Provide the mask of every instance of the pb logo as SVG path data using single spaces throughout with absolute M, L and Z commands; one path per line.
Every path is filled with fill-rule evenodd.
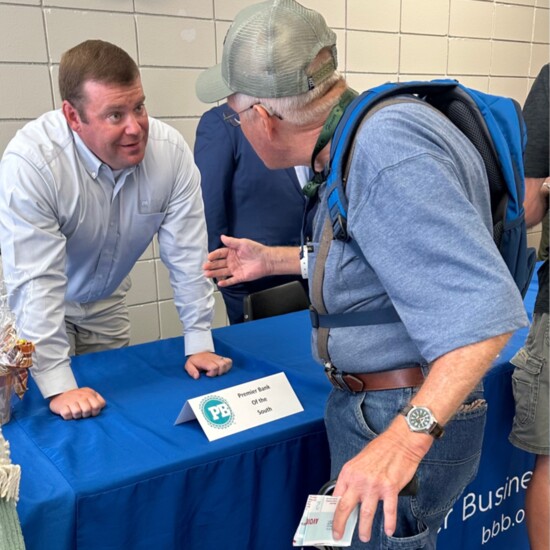
M 217 428 L 226 428 L 232 424 L 234 420 L 234 415 L 227 401 L 221 397 L 217 396 L 208 396 L 200 403 L 200 408 L 205 418 L 210 425 Z

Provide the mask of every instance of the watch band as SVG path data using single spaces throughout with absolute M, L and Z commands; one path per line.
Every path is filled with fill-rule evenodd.
M 400 413 L 407 418 L 407 423 L 410 430 L 419 433 L 425 433 L 432 436 L 436 439 L 440 438 L 444 433 L 444 428 L 438 422 L 429 408 L 424 406 L 420 406 L 409 404 L 403 408 Z M 421 408 L 427 410 L 430 415 L 432 419 L 432 424 L 428 429 L 422 430 L 413 429 L 409 422 L 408 415 L 414 408 Z
M 300 247 L 300 262 L 301 274 L 303 279 L 308 279 L 308 253 L 313 252 L 313 246 L 309 241 L 309 243 Z
M 301 275 L 303 279 L 308 279 L 308 247 L 307 245 L 303 245 L 300 250 L 300 261 Z

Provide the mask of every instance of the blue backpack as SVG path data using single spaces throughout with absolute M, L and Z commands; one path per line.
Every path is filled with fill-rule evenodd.
M 347 224 L 347 202 L 344 177 L 356 131 L 365 117 L 377 105 L 398 95 L 413 95 L 412 101 L 423 100 L 436 108 L 447 117 L 469 138 L 481 155 L 486 167 L 490 191 L 494 240 L 522 295 L 526 293 L 534 270 L 536 259 L 535 250 L 527 247 L 526 229 L 523 206 L 524 192 L 524 176 L 523 159 L 526 140 L 526 130 L 520 107 L 514 99 L 486 94 L 466 87 L 454 80 L 443 79 L 425 82 L 388 83 L 366 91 L 355 99 L 347 108 L 332 139 L 330 163 L 326 194 L 334 239 L 348 241 Z M 312 308 L 312 320 L 314 327 L 335 327 L 394 322 L 399 319 L 392 307 L 377 311 L 330 315 Z M 324 264 L 318 268 L 324 271 Z

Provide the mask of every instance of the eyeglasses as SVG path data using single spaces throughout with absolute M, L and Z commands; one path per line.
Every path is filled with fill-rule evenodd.
M 223 116 L 224 121 L 230 124 L 235 127 L 239 127 L 241 124 L 240 115 L 258 105 L 262 107 L 267 113 L 270 117 L 273 116 L 280 120 L 284 120 L 281 116 L 273 112 L 267 107 L 260 102 L 257 102 L 242 110 L 238 112 L 229 113 L 225 113 Z

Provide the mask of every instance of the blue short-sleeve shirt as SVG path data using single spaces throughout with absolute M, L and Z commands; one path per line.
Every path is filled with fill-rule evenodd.
M 493 241 L 489 193 L 483 161 L 469 140 L 443 116 L 432 108 L 414 103 L 405 103 L 386 107 L 368 119 L 357 133 L 346 190 L 349 202 L 348 229 L 354 244 L 332 241 L 326 263 L 323 296 L 329 313 L 365 310 L 394 305 L 402 322 L 373 326 L 330 329 L 329 352 L 335 367 L 347 372 L 365 372 L 386 370 L 414 362 L 428 363 L 455 349 L 515 330 L 528 324 L 521 296 Z M 316 223 L 314 241 L 319 242 L 327 207 L 322 200 Z M 314 269 L 315 253 L 310 258 L 310 269 Z M 316 349 L 314 330 L 314 355 Z

